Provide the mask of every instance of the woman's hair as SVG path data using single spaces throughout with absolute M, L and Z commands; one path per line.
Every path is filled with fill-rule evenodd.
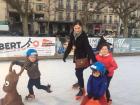
M 81 21 L 79 20 L 75 20 L 75 23 L 74 21 L 73 26 L 78 25 L 80 25 L 82 27 L 83 26 Z

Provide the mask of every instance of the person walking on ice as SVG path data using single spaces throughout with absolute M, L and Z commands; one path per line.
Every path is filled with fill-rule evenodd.
M 11 63 L 18 65 L 22 67 L 22 69 L 20 73 L 18 74 L 21 75 L 25 68 L 27 71 L 27 73 L 29 77 L 28 86 L 29 93 L 25 98 L 26 100 L 31 99 L 35 99 L 35 95 L 33 90 L 33 86 L 34 86 L 39 89 L 42 89 L 49 93 L 50 93 L 52 92 L 50 88 L 52 86 L 50 85 L 49 84 L 45 86 L 46 85 L 41 85 L 40 78 L 41 74 L 38 66 L 38 54 L 36 50 L 34 49 L 28 49 L 26 53 L 26 61 L 14 61 Z
M 78 80 L 79 91 L 78 92 L 76 95 L 76 100 L 80 99 L 85 93 L 84 84 L 83 71 L 90 65 L 87 65 L 87 67 L 76 67 L 77 66 L 78 66 L 76 62 L 81 61 L 78 63 L 85 64 L 83 63 L 84 61 L 82 60 L 85 60 L 91 64 L 94 62 L 96 62 L 96 59 L 91 46 L 90 46 L 87 35 L 86 34 L 83 30 L 83 28 L 82 24 L 80 20 L 76 20 L 73 25 L 73 31 L 70 36 L 70 40 L 68 44 L 68 46 L 64 54 L 63 59 L 64 63 L 66 60 L 66 59 L 73 48 L 74 50 L 74 55 L 73 60 L 75 64 L 76 64 L 75 69 L 75 74 Z M 77 83 L 72 86 L 77 87 Z

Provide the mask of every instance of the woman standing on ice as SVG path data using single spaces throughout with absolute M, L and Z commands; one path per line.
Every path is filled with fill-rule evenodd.
M 65 52 L 63 58 L 64 63 L 66 59 L 72 49 L 74 49 L 74 55 L 73 59 L 74 63 L 75 63 L 77 59 L 85 58 L 89 58 L 88 59 L 91 65 L 94 62 L 96 62 L 96 59 L 94 54 L 92 50 L 92 48 L 89 43 L 88 38 L 86 34 L 82 29 L 82 25 L 81 21 L 77 20 L 74 23 L 73 27 L 73 31 L 70 36 L 70 40 L 68 44 L 68 46 Z M 75 67 L 75 73 L 78 80 L 78 84 L 80 88 L 79 87 L 79 91 L 76 95 L 76 99 L 82 98 L 80 97 L 83 96 L 85 92 L 84 89 L 84 85 L 83 72 L 85 68 L 86 70 L 86 67 L 79 68 Z

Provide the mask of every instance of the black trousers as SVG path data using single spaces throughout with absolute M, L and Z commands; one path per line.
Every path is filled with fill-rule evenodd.
M 84 68 L 77 68 L 79 69 L 74 69 L 76 70 L 75 73 L 76 76 L 78 80 L 78 84 L 80 85 L 80 88 L 84 88 L 84 83 L 83 74 Z
M 106 95 L 107 101 L 109 101 L 111 96 L 110 93 L 109 88 L 110 82 L 112 78 L 113 77 L 108 77 L 107 75 L 107 86 Z
M 40 78 L 36 78 L 38 79 L 29 79 L 28 84 L 29 93 L 32 94 L 34 94 L 33 87 L 34 86 L 39 89 L 41 89 L 46 90 L 47 88 L 47 86 L 41 85 L 40 80 Z

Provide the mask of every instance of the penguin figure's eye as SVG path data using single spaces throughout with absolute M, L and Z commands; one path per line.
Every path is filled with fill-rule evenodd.
M 5 86 L 9 86 L 9 81 L 5 81 L 5 85 L 4 83 Z

